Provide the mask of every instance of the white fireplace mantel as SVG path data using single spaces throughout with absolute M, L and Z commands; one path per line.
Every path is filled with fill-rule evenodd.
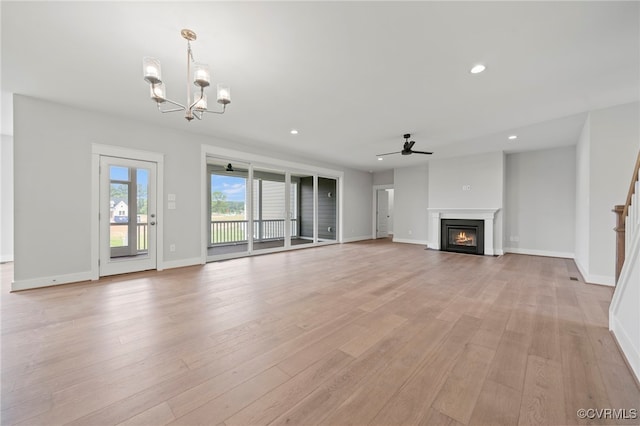
M 429 248 L 439 250 L 440 244 L 441 219 L 459 219 L 484 220 L 484 245 L 484 255 L 495 255 L 494 242 L 494 229 L 495 215 L 501 208 L 428 208 L 429 220 L 429 231 L 430 241 L 428 245 Z

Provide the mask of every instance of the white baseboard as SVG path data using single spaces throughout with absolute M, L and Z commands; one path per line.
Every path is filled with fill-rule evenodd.
M 349 243 L 354 242 L 367 240 L 371 240 L 372 239 L 371 235 L 366 235 L 368 236 L 361 236 L 355 237 L 343 238 L 343 243 Z
M 615 316 L 610 316 L 610 329 L 614 334 L 620 348 L 623 352 L 628 363 L 631 368 L 633 373 L 638 381 L 640 381 L 640 348 L 636 347 L 633 341 L 626 332 L 624 328 Z
M 584 279 L 586 283 L 603 285 L 610 286 L 615 286 L 615 278 L 612 276 L 604 276 L 600 275 L 590 274 L 585 266 L 581 263 L 579 259 L 574 257 L 574 261 L 579 271 Z
M 519 254 L 539 256 L 550 257 L 563 258 L 574 259 L 575 256 L 574 253 L 565 252 L 561 252 L 542 250 L 509 247 L 505 247 L 504 252 Z
M 14 260 L 13 254 L 5 254 L 0 256 L 0 263 L 13 262 Z
M 87 271 L 78 273 L 44 277 L 15 281 L 11 285 L 11 291 L 18 291 L 51 286 L 66 284 L 84 281 L 90 281 L 92 278 L 92 271 Z
M 594 284 L 596 284 L 608 286 L 615 287 L 615 278 L 612 276 L 607 276 L 590 274 L 590 275 L 584 277 L 587 283 Z
M 202 260 L 200 257 L 192 258 L 170 261 L 163 261 L 163 269 L 171 269 L 184 267 L 198 265 L 202 265 Z
M 393 237 L 393 242 L 402 243 L 415 244 L 428 246 L 428 241 L 426 240 L 420 240 L 404 239 Z
M 500 256 L 500 255 L 504 255 L 505 253 L 505 251 L 501 249 L 494 249 L 494 254 Z

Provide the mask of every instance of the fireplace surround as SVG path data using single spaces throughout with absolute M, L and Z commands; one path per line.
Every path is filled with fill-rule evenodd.
M 484 254 L 484 220 L 454 219 L 441 219 L 441 236 L 440 249 L 444 251 L 482 255 Z
M 501 245 L 498 249 L 494 246 L 496 237 L 494 234 L 498 234 L 497 238 L 501 238 L 500 230 L 496 230 L 496 215 L 502 209 L 498 208 L 427 208 L 429 235 L 428 248 L 436 250 L 440 250 L 441 238 L 441 220 L 450 219 L 480 220 L 484 221 L 484 255 L 498 255 L 502 254 Z M 498 222 L 497 226 L 501 226 L 501 222 Z

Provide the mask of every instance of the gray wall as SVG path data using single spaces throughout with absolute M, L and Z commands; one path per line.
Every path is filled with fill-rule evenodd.
M 505 251 L 566 257 L 573 257 L 575 238 L 576 148 L 571 146 L 555 149 L 510 154 L 506 156 L 505 242 Z
M 383 171 L 373 173 L 373 185 L 392 185 L 394 182 L 394 169 Z
M 15 217 L 15 281 L 19 281 L 90 272 L 92 191 L 91 172 L 91 143 L 111 145 L 162 153 L 165 157 L 164 193 L 176 194 L 177 209 L 173 210 L 164 209 L 164 239 L 165 247 L 161 247 L 166 262 L 189 262 L 200 258 L 202 245 L 207 236 L 201 235 L 201 144 L 268 156 L 270 151 L 246 147 L 236 143 L 136 122 L 123 118 L 100 114 L 22 96 L 14 96 L 15 209 L 21 213 Z M 367 193 L 368 204 L 350 204 L 350 211 L 344 215 L 345 239 L 366 235 L 371 231 L 361 232 L 363 222 L 367 230 L 371 230 L 371 177 L 368 173 L 345 170 L 343 185 L 346 199 L 352 194 Z M 278 158 L 323 167 L 329 167 L 312 161 L 278 154 Z M 169 244 L 176 244 L 176 252 L 168 251 Z
M 575 242 L 574 249 L 575 255 L 574 260 L 585 279 L 588 279 L 590 228 L 590 203 L 589 199 L 590 183 L 590 120 L 587 118 L 576 146 L 576 183 L 575 204 L 576 208 L 575 225 Z
M 428 236 L 428 222 L 427 209 L 429 205 L 429 166 L 423 166 L 394 169 L 394 209 L 393 240 L 399 242 L 405 242 L 423 244 L 427 244 Z
M 640 104 L 636 102 L 594 111 L 589 114 L 589 128 L 588 134 L 583 133 L 581 153 L 577 167 L 580 174 L 588 170 L 589 180 L 587 193 L 580 192 L 577 202 L 579 206 L 589 205 L 588 226 L 584 222 L 585 217 L 579 222 L 580 228 L 576 228 L 576 234 L 587 233 L 588 259 L 585 264 L 585 255 L 581 253 L 579 266 L 588 281 L 596 283 L 613 285 L 615 277 L 615 234 L 612 230 L 615 225 L 615 216 L 611 211 L 614 205 L 624 204 L 631 179 L 633 169 L 638 152 L 637 146 L 640 135 Z M 584 150 L 588 150 L 588 155 L 584 155 Z
M 342 210 L 343 214 L 343 234 L 344 242 L 371 239 L 372 220 L 372 216 L 371 212 L 373 200 L 372 191 L 372 175 L 366 172 L 351 170 L 345 170 L 344 175 L 344 181 L 352 184 L 343 186 L 343 194 L 342 198 L 343 206 Z M 367 219 L 362 215 L 367 214 Z
M 8 262 L 13 260 L 14 230 L 13 228 L 14 224 L 13 179 L 13 136 L 1 134 L 0 161 L 0 262 Z

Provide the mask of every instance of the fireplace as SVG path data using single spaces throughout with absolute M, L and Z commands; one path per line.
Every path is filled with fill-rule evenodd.
M 452 219 L 441 219 L 441 230 L 440 234 L 441 238 L 440 250 L 447 251 L 483 255 L 484 253 L 484 220 Z

